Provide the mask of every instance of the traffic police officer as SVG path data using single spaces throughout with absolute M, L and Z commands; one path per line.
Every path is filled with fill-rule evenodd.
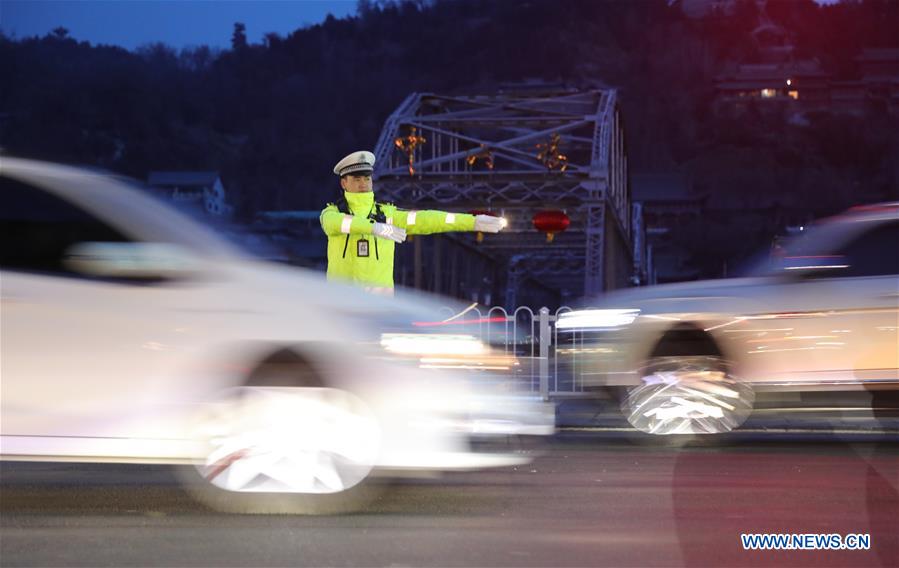
M 404 241 L 407 235 L 427 234 L 456 231 L 499 232 L 505 225 L 504 219 L 487 215 L 473 215 L 430 210 L 420 211 L 401 210 L 391 203 L 380 203 L 375 200 L 372 185 L 372 174 L 375 161 L 374 153 L 366 151 L 356 151 L 336 163 L 333 172 L 339 176 L 343 195 L 336 203 L 329 204 L 322 212 L 320 218 L 321 225 L 328 238 L 328 279 L 352 282 L 376 293 L 392 295 L 394 287 L 394 246 Z

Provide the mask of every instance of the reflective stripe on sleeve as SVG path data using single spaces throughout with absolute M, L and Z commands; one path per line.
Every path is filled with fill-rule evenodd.
M 391 225 L 393 225 L 393 221 L 392 217 L 388 217 L 387 219 L 386 217 L 386 224 Z
M 451 213 L 447 213 L 446 218 L 445 220 L 446 224 L 453 224 L 455 221 L 455 214 Z
M 410 226 L 415 224 L 416 216 L 417 211 L 410 211 L 407 216 L 407 226 Z
M 351 232 L 351 228 L 353 217 L 349 215 L 344 215 L 341 225 L 341 233 L 349 234 Z

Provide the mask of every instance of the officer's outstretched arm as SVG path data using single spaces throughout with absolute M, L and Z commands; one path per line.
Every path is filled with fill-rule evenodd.
M 429 210 L 414 211 L 397 209 L 394 218 L 394 224 L 404 228 L 408 234 L 428 234 L 458 231 L 475 231 L 475 215 Z
M 329 206 L 323 210 L 320 216 L 320 221 L 323 231 L 329 236 L 334 236 L 342 234 L 372 234 L 373 230 L 372 224 L 367 217 L 363 216 L 345 214 L 339 211 L 336 206 Z

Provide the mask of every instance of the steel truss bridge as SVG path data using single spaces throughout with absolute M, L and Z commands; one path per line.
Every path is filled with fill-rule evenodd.
M 534 94 L 507 93 L 489 96 L 450 96 L 418 92 L 409 95 L 386 121 L 375 150 L 377 160 L 374 175 L 379 199 L 392 201 L 405 208 L 458 211 L 487 210 L 505 216 L 510 224 L 500 235 L 483 235 L 483 241 L 476 244 L 474 235 L 455 232 L 451 238 L 466 245 L 467 253 L 487 256 L 505 269 L 505 305 L 515 307 L 521 285 L 527 278 L 558 292 L 560 300 L 597 293 L 624 285 L 631 275 L 630 199 L 623 134 L 615 90 L 559 91 Z M 570 219 L 570 227 L 548 243 L 545 235 L 534 228 L 532 218 L 539 210 L 563 210 Z

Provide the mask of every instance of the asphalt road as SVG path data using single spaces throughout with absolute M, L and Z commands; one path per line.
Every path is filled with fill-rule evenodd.
M 0 468 L 0 565 L 7 566 L 704 566 L 899 566 L 899 443 L 894 436 L 864 440 L 789 438 L 730 439 L 719 445 L 680 448 L 639 445 L 629 438 L 571 432 L 560 435 L 530 467 L 448 475 L 439 479 L 399 483 L 362 513 L 323 517 L 229 515 L 210 511 L 192 502 L 167 467 L 5 463 Z M 740 543 L 740 533 L 870 533 L 870 551 L 744 551 Z

